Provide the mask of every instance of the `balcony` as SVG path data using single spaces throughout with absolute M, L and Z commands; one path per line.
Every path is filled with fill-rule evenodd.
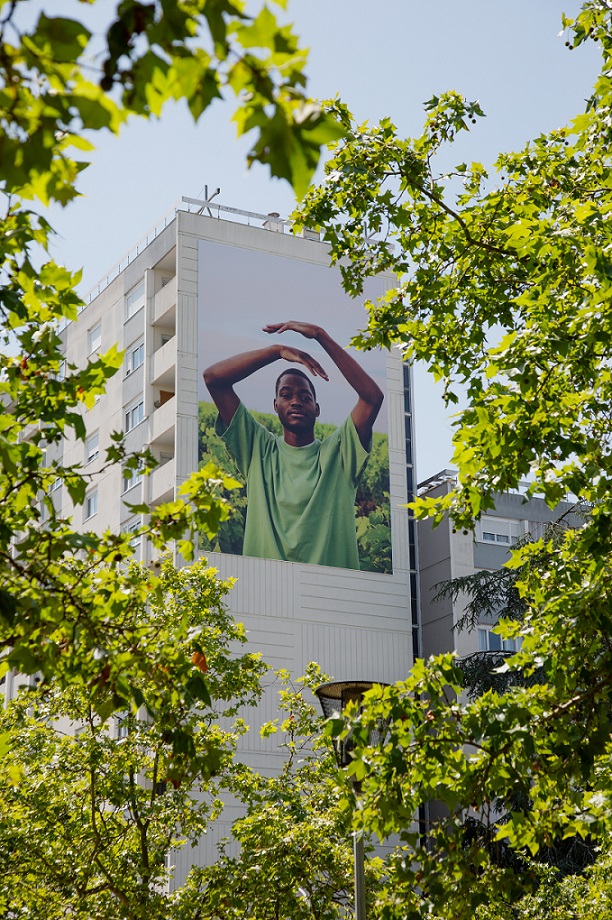
M 153 325 L 159 324 L 175 328 L 176 318 L 177 283 L 176 276 L 171 280 L 154 296 Z
M 176 396 L 173 396 L 154 410 L 151 423 L 150 444 L 159 446 L 166 445 L 172 445 L 172 450 L 174 450 L 174 432 L 176 412 Z
M 175 475 L 175 461 L 172 459 L 155 468 L 150 475 L 149 492 L 151 505 L 157 505 L 163 502 L 172 501 L 174 497 Z
M 175 336 L 153 353 L 151 361 L 151 383 L 161 389 L 173 391 L 175 386 L 176 352 L 176 338 Z

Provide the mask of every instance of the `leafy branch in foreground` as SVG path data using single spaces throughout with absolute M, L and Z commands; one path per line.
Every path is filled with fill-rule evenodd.
M 462 163 L 443 173 L 436 172 L 436 154 L 482 115 L 479 105 L 451 92 L 429 100 L 424 132 L 417 138 L 400 139 L 388 118 L 376 126 L 355 125 L 345 105 L 337 101 L 329 104 L 348 131 L 326 165 L 327 180 L 308 195 L 297 216 L 303 225 L 322 226 L 334 260 L 340 264 L 347 289 L 358 294 L 365 278 L 386 269 L 397 274 L 397 282 L 378 302 L 369 304 L 369 326 L 355 341 L 362 347 L 399 345 L 408 360 L 423 360 L 434 377 L 445 382 L 447 403 L 457 402 L 457 385 L 465 389 L 468 406 L 457 418 L 453 464 L 459 469 L 459 490 L 437 501 L 424 496 L 415 503 L 418 514 L 451 512 L 458 526 L 470 526 L 474 517 L 493 504 L 495 494 L 514 487 L 528 474 L 533 478 L 531 492 L 543 495 L 552 507 L 569 493 L 596 504 L 610 494 L 610 377 L 607 366 L 610 343 L 609 207 L 610 132 L 607 122 L 610 100 L 610 11 L 604 0 L 590 0 L 572 26 L 574 47 L 588 39 L 597 42 L 603 57 L 602 72 L 585 109 L 568 126 L 534 139 L 521 152 L 501 154 L 490 174 L 481 163 Z
M 583 876 L 569 876 L 562 878 L 553 870 L 543 872 L 537 892 L 531 896 L 527 896 L 517 903 L 511 906 L 513 920 L 532 920 L 553 917 L 563 920 L 597 920 L 608 915 L 612 906 L 612 892 L 610 884 L 611 859 L 609 849 L 606 844 L 596 864 L 585 872 Z M 508 906 L 504 905 L 501 909 L 495 905 L 480 907 L 474 916 L 479 920 L 501 920 L 508 916 Z
M 96 35 L 87 27 L 88 6 L 95 6 L 95 0 L 82 5 L 80 20 L 41 11 L 32 26 L 23 0 L 6 5 L 0 25 L 0 73 L 3 91 L 0 103 L 0 133 L 5 193 L 65 204 L 75 197 L 74 182 L 86 164 L 70 159 L 70 147 L 86 151 L 92 148 L 82 132 L 108 129 L 116 132 L 130 114 L 157 118 L 169 100 L 185 100 L 195 121 L 217 100 L 232 94 L 238 100 L 234 117 L 240 134 L 255 133 L 249 160 L 268 164 L 273 175 L 290 180 L 299 195 L 303 193 L 317 164 L 321 145 L 341 134 L 331 117 L 305 96 L 307 55 L 290 26 L 280 24 L 272 10 L 266 5 L 247 14 L 242 0 L 177 4 L 171 0 L 157 0 L 147 3 L 125 0 L 110 14 L 105 36 Z

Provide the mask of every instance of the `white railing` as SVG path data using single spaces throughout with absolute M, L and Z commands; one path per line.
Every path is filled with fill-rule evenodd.
M 180 202 L 166 213 L 162 219 L 158 222 L 142 237 L 138 241 L 87 293 L 83 299 L 88 304 L 110 284 L 155 238 L 175 219 L 176 211 L 180 209 Z
M 252 220 L 259 221 L 264 225 L 269 224 L 268 229 L 283 230 L 285 226 L 290 226 L 291 222 L 282 218 L 276 213 L 264 214 L 226 206 L 211 200 L 192 198 L 183 196 L 142 238 L 91 288 L 83 298 L 87 305 L 98 295 L 174 220 L 177 212 L 181 210 L 201 214 L 207 211 L 209 216 L 213 217 L 212 210 L 216 211 L 216 219 L 227 219 L 250 225 Z

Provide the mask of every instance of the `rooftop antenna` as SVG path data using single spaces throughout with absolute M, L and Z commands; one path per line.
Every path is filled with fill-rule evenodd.
M 204 196 L 206 202 L 212 201 L 216 196 L 220 194 L 222 188 L 217 187 L 211 196 L 209 198 L 208 189 L 208 185 L 204 185 Z M 202 204 L 202 207 L 195 213 L 201 214 L 206 206 Z M 212 214 L 210 208 L 206 208 L 210 217 L 212 217 Z

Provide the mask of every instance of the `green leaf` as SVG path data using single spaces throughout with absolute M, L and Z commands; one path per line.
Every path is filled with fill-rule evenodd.
M 78 59 L 91 37 L 91 33 L 78 21 L 60 17 L 47 17 L 45 13 L 41 13 L 34 32 L 31 37 L 32 44 L 44 53 L 52 54 L 54 61 L 71 63 Z

